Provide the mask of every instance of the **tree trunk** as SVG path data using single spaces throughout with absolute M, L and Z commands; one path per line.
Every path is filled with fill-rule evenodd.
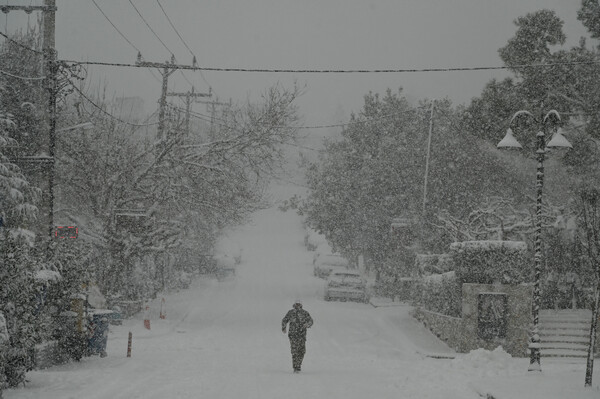
M 595 288 L 594 299 L 592 306 L 592 317 L 590 329 L 589 346 L 588 351 L 586 371 L 585 382 L 585 387 L 590 387 L 592 384 L 593 367 L 594 359 L 594 351 L 596 343 L 597 332 L 598 316 L 600 301 L 600 279 L 598 279 L 597 283 Z

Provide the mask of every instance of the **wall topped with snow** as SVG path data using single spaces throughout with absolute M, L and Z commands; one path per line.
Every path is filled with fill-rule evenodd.
M 470 241 L 453 243 L 450 247 L 450 253 L 454 262 L 457 278 L 462 283 L 491 284 L 496 283 L 517 285 L 521 283 L 532 281 L 533 273 L 533 265 L 528 254 L 527 243 L 519 241 L 498 241 L 486 240 L 484 241 Z
M 479 241 L 471 241 L 455 242 L 449 245 L 452 251 L 475 251 L 500 249 L 504 249 L 512 251 L 527 251 L 527 244 L 522 241 L 515 241 L 493 240 L 483 240 Z
M 462 284 L 462 308 L 461 317 L 453 317 L 443 314 L 430 311 L 420 307 L 415 308 L 413 316 L 422 322 L 432 332 L 456 351 L 465 353 L 478 348 L 493 350 L 500 346 L 513 356 L 518 357 L 527 357 L 528 336 L 528 328 L 531 323 L 532 289 L 531 285 L 471 284 Z M 489 313 L 481 302 L 484 296 L 507 297 L 502 309 L 492 309 L 494 313 L 502 317 L 502 329 L 497 329 L 490 334 L 482 334 L 482 328 L 487 327 Z

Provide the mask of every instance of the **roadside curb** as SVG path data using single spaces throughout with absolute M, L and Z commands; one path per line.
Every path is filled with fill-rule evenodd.
M 424 357 L 428 358 L 446 360 L 451 360 L 456 358 L 456 354 L 450 353 L 426 353 L 418 351 L 417 352 L 418 354 Z
M 383 300 L 379 298 L 375 298 L 375 300 L 374 301 L 372 297 L 369 301 L 369 302 L 372 306 L 376 308 L 381 307 L 391 307 L 406 306 L 410 306 L 408 303 L 404 302 L 394 302 L 387 300 Z

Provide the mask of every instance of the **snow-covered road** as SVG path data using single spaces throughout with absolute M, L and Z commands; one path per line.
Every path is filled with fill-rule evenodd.
M 156 398 L 280 399 L 339 398 L 349 399 L 412 398 L 480 398 L 483 393 L 473 382 L 477 375 L 469 365 L 446 360 L 425 358 L 421 353 L 450 351 L 408 315 L 407 306 L 379 307 L 358 303 L 325 302 L 322 298 L 323 281 L 312 276 L 312 254 L 304 249 L 301 218 L 292 212 L 283 213 L 274 207 L 256 214 L 252 222 L 232 232 L 224 242 L 224 249 L 243 256 L 234 278 L 220 282 L 210 279 L 196 281 L 189 290 L 166 295 L 166 320 L 158 319 L 160 297 L 153 303 L 151 330 L 143 329 L 142 316 L 111 327 L 106 358 L 87 358 L 83 361 L 29 373 L 27 388 L 6 391 L 5 398 L 83 399 Z M 287 337 L 280 330 L 280 320 L 296 298 L 302 299 L 315 322 L 308 335 L 307 352 L 301 374 L 293 374 Z M 500 376 L 523 375 L 526 359 L 511 360 L 510 365 L 518 364 L 516 371 L 502 370 Z M 127 337 L 129 330 L 133 333 L 132 358 L 126 358 Z M 479 364 L 488 377 L 494 377 L 497 368 L 491 371 L 486 364 Z

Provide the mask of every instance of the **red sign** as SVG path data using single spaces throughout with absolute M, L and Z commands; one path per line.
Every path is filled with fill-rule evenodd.
M 78 227 L 74 226 L 57 226 L 56 229 L 55 234 L 55 238 L 61 238 L 59 239 L 68 238 L 77 238 L 78 236 Z

